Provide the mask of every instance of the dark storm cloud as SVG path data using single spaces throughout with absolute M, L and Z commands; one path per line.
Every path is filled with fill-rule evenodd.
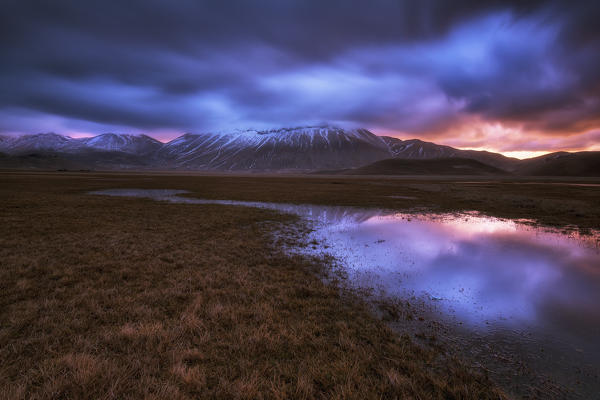
M 55 125 L 55 130 L 126 129 L 193 131 L 231 127 L 293 125 L 326 121 L 424 135 L 434 135 L 472 120 L 517 124 L 527 131 L 578 133 L 598 127 L 600 111 L 600 36 L 597 25 L 600 15 L 598 2 L 508 1 L 299 1 L 241 1 L 143 0 L 91 2 L 58 0 L 45 2 L 5 0 L 0 18 L 0 44 L 2 48 L 0 108 L 1 129 L 7 132 L 32 132 Z

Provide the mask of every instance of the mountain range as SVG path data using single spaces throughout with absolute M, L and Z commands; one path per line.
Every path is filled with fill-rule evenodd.
M 258 131 L 250 130 L 219 133 L 185 134 L 165 144 L 149 136 L 108 133 L 89 138 L 72 138 L 52 133 L 39 134 L 16 137 L 0 136 L 0 167 L 7 168 L 78 169 L 142 169 L 248 171 L 288 171 L 303 172 L 324 170 L 363 173 L 375 173 L 384 165 L 386 173 L 405 173 L 409 170 L 433 174 L 455 171 L 457 175 L 470 171 L 482 174 L 573 175 L 593 176 L 600 175 L 598 167 L 600 152 L 556 153 L 533 159 L 521 160 L 486 151 L 462 150 L 416 139 L 402 140 L 387 136 L 378 136 L 365 129 L 344 129 L 333 127 L 299 127 Z M 413 160 L 406 163 L 383 160 Z M 424 160 L 451 160 L 431 163 Z

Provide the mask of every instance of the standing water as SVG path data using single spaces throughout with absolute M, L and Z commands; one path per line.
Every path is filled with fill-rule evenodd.
M 439 337 L 442 342 L 461 350 L 464 356 L 490 371 L 491 376 L 511 392 L 518 394 L 538 394 L 544 397 L 571 398 L 600 398 L 600 252 L 597 235 L 583 236 L 534 227 L 520 222 L 484 216 L 476 213 L 419 215 L 342 207 L 300 205 L 222 200 L 205 200 L 178 196 L 186 191 L 117 189 L 94 192 L 102 195 L 144 197 L 177 203 L 234 205 L 267 208 L 299 215 L 312 223 L 314 230 L 307 240 L 319 244 L 300 251 L 316 254 L 331 254 L 347 272 L 350 283 L 358 287 L 377 289 L 382 296 L 401 300 L 422 316 L 412 322 L 396 323 L 398 329 L 410 328 L 421 337 Z

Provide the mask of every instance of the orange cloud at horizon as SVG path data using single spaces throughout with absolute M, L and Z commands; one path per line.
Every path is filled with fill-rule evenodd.
M 572 152 L 583 151 L 600 151 L 600 128 L 594 129 L 579 133 L 571 133 L 532 131 L 526 130 L 519 126 L 511 126 L 506 124 L 475 121 L 442 131 L 432 133 L 426 137 L 409 133 L 389 132 L 378 132 L 379 134 L 396 137 L 403 140 L 417 138 L 438 144 L 445 145 L 465 150 L 478 150 L 499 153 L 509 157 L 513 157 L 521 159 L 535 157 L 550 153 L 562 151 Z

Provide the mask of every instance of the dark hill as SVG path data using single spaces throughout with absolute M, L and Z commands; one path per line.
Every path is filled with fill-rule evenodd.
M 522 160 L 515 172 L 520 175 L 541 176 L 577 176 L 586 177 L 600 176 L 600 151 L 593 151 L 589 152 L 581 152 L 573 153 L 561 152 L 553 153 L 530 159 Z
M 454 158 L 422 159 L 387 159 L 379 161 L 354 169 L 339 171 L 339 173 L 353 175 L 504 175 L 508 174 L 506 171 L 490 166 L 476 160 L 470 159 L 452 157 Z
M 6 168 L 11 169 L 15 168 L 57 170 L 86 170 L 90 169 L 109 170 L 140 168 L 146 168 L 150 166 L 149 162 L 146 158 L 132 154 L 122 152 L 110 151 L 91 151 L 87 150 L 77 153 L 71 153 L 47 151 L 34 151 L 16 155 L 0 153 L 0 168 Z

